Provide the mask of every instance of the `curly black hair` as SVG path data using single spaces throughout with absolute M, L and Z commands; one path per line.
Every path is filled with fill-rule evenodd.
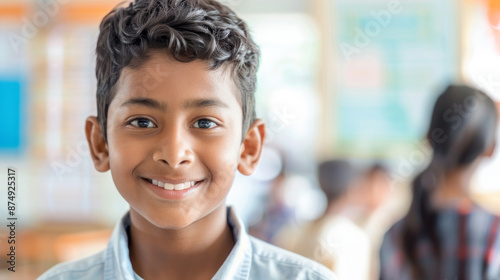
M 183 62 L 190 62 L 198 59 L 209 62 L 210 69 L 214 70 L 224 65 L 229 66 L 232 71 L 232 78 L 240 92 L 239 100 L 241 104 L 243 113 L 243 136 L 256 118 L 255 109 L 255 102 L 256 74 L 259 62 L 259 49 L 250 36 L 247 25 L 228 7 L 213 0 L 137 0 L 124 7 L 118 6 L 105 16 L 101 22 L 96 51 L 97 103 L 97 117 L 106 140 L 107 115 L 109 106 L 115 94 L 114 86 L 117 82 L 124 67 L 139 67 L 145 60 L 149 51 L 154 50 L 164 51 L 176 60 Z

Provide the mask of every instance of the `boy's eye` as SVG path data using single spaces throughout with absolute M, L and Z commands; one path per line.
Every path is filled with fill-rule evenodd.
M 156 127 L 153 122 L 148 119 L 144 118 L 138 118 L 131 121 L 130 124 L 136 127 L 145 128 L 151 128 Z
M 214 122 L 210 120 L 206 119 L 201 119 L 196 122 L 195 121 L 194 127 L 196 128 L 209 129 L 217 126 L 218 125 Z

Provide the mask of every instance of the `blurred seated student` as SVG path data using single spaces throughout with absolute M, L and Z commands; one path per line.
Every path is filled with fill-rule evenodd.
M 277 245 L 314 260 L 333 270 L 340 279 L 353 280 L 366 280 L 369 276 L 370 248 L 369 238 L 361 228 L 350 219 L 350 208 L 358 198 L 354 197 L 364 180 L 362 170 L 346 160 L 330 160 L 320 164 L 318 172 L 319 184 L 327 199 L 327 208 L 322 216 L 306 225 L 301 227 L 287 227 L 279 233 L 276 241 Z
M 451 85 L 440 95 L 435 103 L 427 136 L 433 150 L 433 154 L 429 164 L 413 181 L 413 196 L 409 211 L 403 219 L 391 227 L 384 238 L 380 253 L 381 263 L 380 279 L 387 280 L 422 279 L 468 279 L 472 280 L 487 279 L 500 279 L 499 238 L 499 217 L 478 206 L 471 200 L 470 193 L 471 180 L 481 161 L 494 153 L 498 115 L 494 102 L 483 92 L 467 86 Z
M 389 196 L 390 184 L 390 177 L 389 170 L 380 162 L 376 161 L 368 164 L 366 168 L 360 169 L 363 171 L 360 175 L 361 181 L 359 181 L 358 187 L 350 190 L 351 201 L 345 210 L 345 215 L 348 215 L 350 219 L 363 228 L 371 227 L 370 220 L 375 212 L 382 206 Z

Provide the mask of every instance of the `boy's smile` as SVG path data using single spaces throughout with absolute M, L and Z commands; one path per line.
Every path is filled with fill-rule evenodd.
M 154 50 L 145 62 L 138 68 L 124 68 L 116 85 L 116 94 L 110 105 L 108 115 L 108 142 L 109 164 L 114 182 L 118 190 L 130 205 L 132 219 L 141 217 L 160 228 L 178 229 L 183 228 L 199 220 L 219 207 L 225 207 L 225 197 L 231 187 L 244 145 L 241 138 L 242 132 L 242 110 L 238 98 L 238 91 L 230 76 L 230 71 L 225 71 L 223 67 L 217 70 L 209 70 L 208 63 L 201 61 L 182 63 Z

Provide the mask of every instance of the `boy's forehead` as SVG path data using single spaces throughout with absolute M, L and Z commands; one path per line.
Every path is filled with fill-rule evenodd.
M 206 96 L 218 97 L 225 100 L 231 97 L 235 97 L 237 105 L 241 108 L 240 94 L 232 78 L 231 72 L 228 66 L 224 66 L 217 69 L 210 69 L 209 62 L 201 60 L 195 60 L 191 62 L 182 62 L 175 59 L 169 55 L 158 51 L 151 51 L 141 63 L 129 66 L 123 68 L 117 84 L 114 99 L 120 99 L 132 96 L 141 97 L 148 97 L 158 92 L 172 92 L 181 95 L 185 95 L 190 92 L 196 92 Z
M 200 60 L 196 60 L 188 63 L 180 62 L 169 55 L 161 53 L 158 51 L 150 51 L 145 57 L 136 59 L 131 65 L 123 68 L 120 78 L 126 77 L 132 80 L 140 80 L 138 81 L 154 78 L 156 82 L 161 82 L 162 79 L 165 79 L 174 74 L 180 75 L 187 74 L 190 72 L 198 71 L 209 72 L 209 66 L 207 62 Z
M 195 86 L 198 84 L 206 86 L 209 85 L 223 85 L 230 86 L 231 91 L 236 91 L 237 89 L 231 74 L 230 67 L 225 65 L 216 69 L 210 69 L 210 62 L 198 59 L 190 62 L 182 62 L 177 60 L 168 54 L 157 50 L 152 50 L 140 61 L 134 63 L 130 66 L 124 67 L 117 83 L 119 87 L 124 86 L 129 86 L 142 87 L 150 91 L 167 80 L 175 79 L 177 85 L 182 85 L 183 82 L 189 82 L 189 85 Z M 189 79 L 183 79 L 183 77 L 189 77 Z

